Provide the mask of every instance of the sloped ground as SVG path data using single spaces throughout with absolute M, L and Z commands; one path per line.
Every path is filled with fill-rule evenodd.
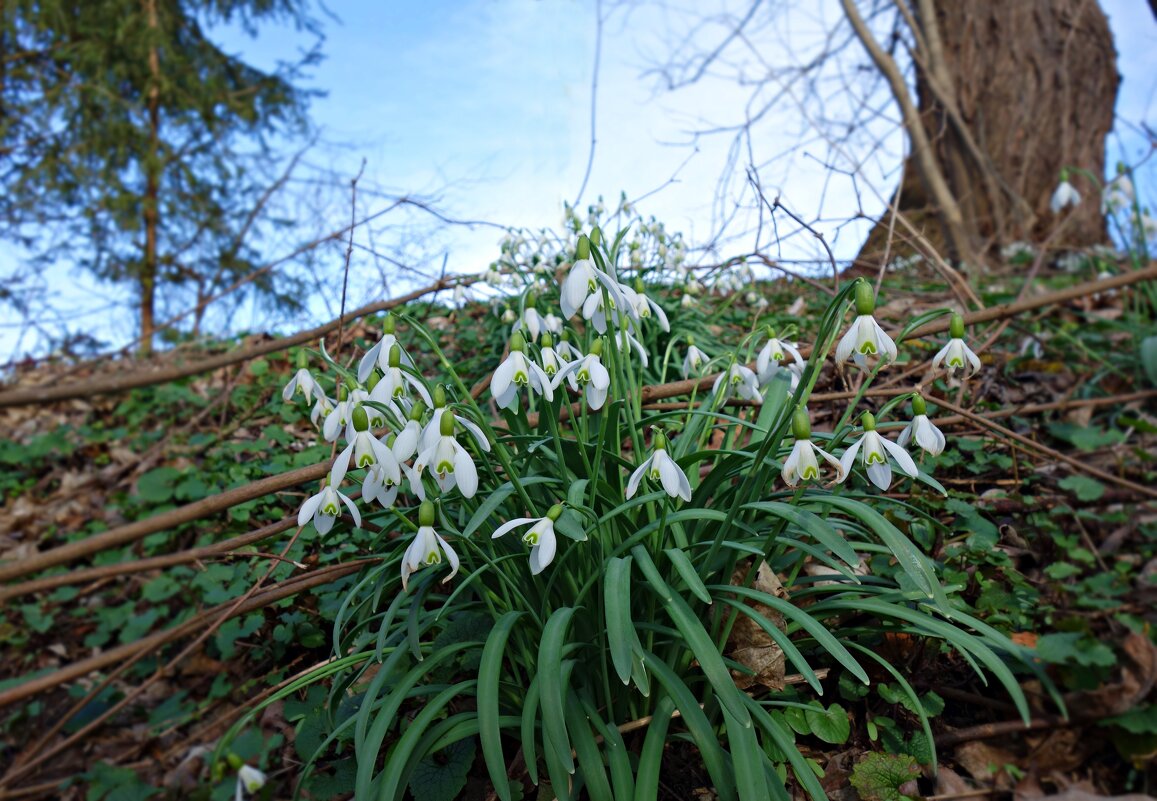
M 122 798 L 229 798 L 233 784 L 210 776 L 203 757 L 242 711 L 294 676 L 328 658 L 334 606 L 387 532 L 365 532 L 333 543 L 293 524 L 310 469 L 332 455 L 300 410 L 281 401 L 280 390 L 294 369 L 293 357 L 275 354 L 178 381 L 124 393 L 0 409 L 0 577 L 0 767 L 0 798 Z M 983 354 L 984 371 L 965 385 L 927 384 L 945 402 L 934 417 L 952 443 L 932 466 L 949 497 L 904 487 L 892 494 L 933 512 L 952 534 L 913 536 L 989 622 L 1035 648 L 1069 698 L 1067 720 L 1030 681 L 1024 688 L 1037 704 L 1027 732 L 1012 707 L 955 655 L 901 634 L 887 640 L 888 655 L 927 702 L 940 759 L 939 776 L 932 777 L 917 715 L 900 700 L 888 675 L 870 691 L 829 677 L 830 693 L 848 712 L 850 731 L 841 738 L 801 723 L 797 731 L 822 770 L 831 798 L 983 797 L 987 791 L 1026 798 L 1060 794 L 1067 799 L 1156 791 L 1157 707 L 1153 705 L 1157 665 L 1152 633 L 1157 595 L 1156 392 L 1138 356 L 1138 325 L 1153 323 L 1144 291 L 1126 288 L 1046 306 L 972 330 L 975 344 L 997 337 Z M 277 769 L 266 798 L 289 797 L 297 764 L 318 735 L 309 715 L 316 698 L 274 704 L 233 749 L 247 760 L 266 753 Z M 454 313 L 416 303 L 409 307 L 437 333 L 460 370 L 480 381 L 501 357 L 505 331 L 482 306 Z M 16 370 L 10 389 L 93 381 L 116 371 L 138 371 L 198 354 L 159 355 L 150 366 L 128 361 L 39 365 Z M 950 301 L 934 286 L 904 275 L 887 281 L 880 316 L 897 324 Z M 672 746 L 664 788 L 670 798 L 712 798 L 684 745 Z M 782 324 L 824 304 L 794 287 L 783 283 L 762 288 Z M 719 303 L 709 325 L 721 341 L 736 341 L 746 329 L 749 311 L 741 298 Z M 913 361 L 898 379 L 876 385 L 878 403 L 919 377 L 924 366 Z M 82 543 L 143 520 L 136 533 L 112 547 L 89 551 Z M 345 797 L 340 773 L 324 774 L 308 797 Z M 32 573 L 22 567 L 59 548 L 75 547 L 76 556 Z M 303 476 L 263 494 L 243 489 L 290 471 Z M 1013 300 L 1021 287 L 993 287 L 981 297 L 988 306 Z M 844 378 L 829 370 L 816 391 L 844 392 Z M 464 797 L 487 797 L 484 780 L 469 778 Z M 346 340 L 369 339 L 373 328 L 355 326 Z M 225 505 L 213 500 L 230 489 L 245 500 Z M 204 515 L 180 512 L 200 502 Z

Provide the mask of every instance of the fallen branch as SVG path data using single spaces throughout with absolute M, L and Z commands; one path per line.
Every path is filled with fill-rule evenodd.
M 139 540 L 149 535 L 226 510 L 232 506 L 310 481 L 319 479 L 329 471 L 328 462 L 301 468 L 238 487 L 149 518 L 122 526 L 18 560 L 0 563 L 0 581 L 7 581 L 94 554 L 103 550 Z
M 0 408 L 22 405 L 37 404 L 123 392 L 131 389 L 160 384 L 204 373 L 304 344 L 314 343 L 327 334 L 341 327 L 343 320 L 339 319 L 288 337 L 274 339 L 219 355 L 157 370 L 142 370 L 116 375 L 97 381 L 72 382 L 54 387 L 33 387 L 0 393 Z M 459 284 L 468 285 L 480 279 L 477 275 L 462 278 L 440 279 L 434 283 L 394 299 L 365 305 L 345 315 L 346 321 L 389 310 L 427 295 Z

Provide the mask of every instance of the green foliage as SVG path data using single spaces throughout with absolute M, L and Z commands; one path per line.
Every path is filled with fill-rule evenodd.
M 908 755 L 883 754 L 874 752 L 868 754 L 854 766 L 850 782 L 865 801 L 915 801 L 915 797 L 902 794 L 899 788 L 921 775 L 915 759 Z
M 817 666 L 839 666 L 859 688 L 870 683 L 867 665 L 882 659 L 868 646 L 885 631 L 907 632 L 939 639 L 1001 685 L 1027 716 L 1025 701 L 1005 660 L 1028 656 L 952 597 L 910 535 L 930 539 L 938 523 L 912 506 L 893 508 L 849 482 L 782 489 L 773 480 L 792 451 L 791 418 L 808 396 L 844 325 L 853 283 L 816 314 L 814 363 L 791 380 L 787 368 L 765 378 L 758 412 L 725 406 L 722 389 L 694 391 L 686 409 L 644 410 L 639 388 L 669 375 L 690 332 L 715 354 L 717 368 L 752 360 L 765 333 L 748 334 L 736 348 L 702 325 L 703 312 L 693 303 L 665 308 L 670 327 L 609 315 L 607 337 L 598 339 L 595 321 L 569 330 L 582 355 L 600 352 L 607 377 L 606 400 L 579 385 L 581 401 L 572 413 L 564 380 L 549 399 L 519 384 L 499 427 L 468 389 L 499 363 L 504 336 L 490 342 L 487 359 L 455 359 L 457 343 L 424 328 L 417 313 L 384 323 L 414 363 L 397 363 L 348 396 L 402 440 L 410 385 L 448 400 L 436 425 L 428 409 L 414 412 L 432 431 L 416 457 L 417 471 L 390 501 L 363 502 L 357 528 L 331 519 L 349 514 L 330 492 L 347 492 L 344 470 L 309 503 L 328 543 L 353 541 L 365 532 L 399 531 L 400 537 L 366 539 L 383 557 L 353 581 L 335 614 L 333 643 L 336 660 L 268 699 L 306 697 L 297 726 L 304 785 L 352 752 L 354 795 L 401 799 L 405 791 L 449 797 L 459 790 L 476 741 L 496 794 L 505 801 L 522 793 L 507 774 L 517 742 L 532 782 L 562 798 L 631 798 L 657 781 L 665 739 L 675 736 L 693 742 L 721 799 L 785 798 L 788 771 L 811 798 L 823 799 L 815 762 L 804 756 L 796 737 L 837 745 L 851 738 L 850 714 L 840 703 L 821 703 Z M 514 290 L 508 305 L 525 332 L 512 351 L 533 360 L 542 355 L 527 313 L 553 311 L 559 298 L 553 267 L 566 260 L 546 245 L 535 252 L 512 247 L 502 265 Z M 736 686 L 735 676 L 747 670 L 728 645 L 739 619 L 768 635 L 808 685 L 754 699 Z M 591 248 L 594 266 L 656 298 L 662 283 L 690 287 L 688 277 L 642 257 L 632 266 L 625 234 Z M 922 725 L 903 745 L 925 762 L 934 761 L 927 718 L 943 708 L 938 695 L 919 696 L 885 660 L 899 687 L 889 697 Z M 856 398 L 831 432 L 814 435 L 826 446 L 851 441 Z M 618 727 L 648 717 L 652 730 L 629 746 Z M 833 569 L 833 580 L 818 584 L 801 570 L 813 558 Z M 782 592 L 756 578 L 763 564 L 783 580 Z M 863 552 L 872 560 L 870 583 L 853 573 Z M 874 625 L 847 627 L 843 620 L 867 613 Z M 462 332 L 472 347 L 492 336 Z M 620 329 L 638 336 L 638 349 L 616 334 Z M 749 326 L 750 310 L 725 310 Z M 613 305 L 606 285 L 600 283 L 604 310 Z M 425 503 L 407 500 L 420 483 Z M 339 464 L 359 453 L 352 440 Z M 363 499 L 377 491 L 363 479 Z M 221 746 L 247 725 L 242 719 Z M 653 459 L 655 475 L 638 467 Z M 368 395 L 386 385 L 390 395 Z
M 0 23 L 5 60 L 0 95 L 6 112 L 0 119 L 0 152 L 5 154 L 4 184 L 0 197 L 0 237 L 19 244 L 48 264 L 63 256 L 103 280 L 130 284 L 150 311 L 156 291 L 166 300 L 202 301 L 252 272 L 260 261 L 255 227 L 273 225 L 266 193 L 279 182 L 271 142 L 305 134 L 308 94 L 292 85 L 301 68 L 317 61 L 317 52 L 306 54 L 302 64 L 264 73 L 218 47 L 208 33 L 213 26 L 237 21 L 252 35 L 264 23 L 288 23 L 317 32 L 303 0 L 50 0 L 5 4 Z M 266 274 L 253 283 L 259 297 L 275 291 L 281 303 L 293 302 Z

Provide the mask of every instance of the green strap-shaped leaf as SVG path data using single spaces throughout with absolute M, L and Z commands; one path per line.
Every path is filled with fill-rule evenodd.
M 631 615 L 631 557 L 613 557 L 607 560 L 604 577 L 604 613 L 612 662 L 617 675 L 624 684 L 629 683 L 632 671 L 632 656 L 637 648 L 641 648 Z
M 507 767 L 502 749 L 499 719 L 499 683 L 506 643 L 514 625 L 523 613 L 519 611 L 511 611 L 502 616 L 491 631 L 484 647 L 478 671 L 478 686 L 477 712 L 481 745 L 486 766 L 496 793 L 502 801 L 511 801 L 510 789 L 507 774 Z
M 737 689 L 713 639 L 685 601 L 668 586 L 659 573 L 646 549 L 636 545 L 631 552 L 651 587 L 660 598 L 668 615 L 675 624 L 711 686 L 715 691 L 721 704 L 742 724 L 750 724 L 750 718 L 742 699 L 743 693 Z
M 817 643 L 865 684 L 869 683 L 868 676 L 860 664 L 828 630 L 826 626 L 806 611 L 785 600 L 765 592 L 746 587 L 729 585 L 712 585 L 709 589 L 721 594 L 729 592 L 759 602 L 779 612 L 802 628 L 815 639 Z
M 668 548 L 663 551 L 671 561 L 679 575 L 687 585 L 692 594 L 707 604 L 711 604 L 713 599 L 704 586 L 702 581 L 690 559 L 684 551 L 678 548 Z
M 573 740 L 579 768 L 591 801 L 615 801 L 613 796 L 604 765 L 601 751 L 591 731 L 590 724 L 580 702 L 574 692 L 569 691 L 566 703 L 566 715 L 569 733 Z
M 823 690 L 820 680 L 802 654 L 788 636 L 773 623 L 752 607 L 733 599 L 721 596 L 720 600 L 724 603 L 735 608 L 747 616 L 764 630 L 768 635 L 783 652 L 787 660 L 799 671 L 818 694 L 822 694 Z
M 419 713 L 406 729 L 391 751 L 384 767 L 377 796 L 379 801 L 393 801 L 402 797 L 407 776 L 407 766 L 419 740 L 426 730 L 445 710 L 450 700 L 476 686 L 476 680 L 468 680 L 449 687 L 443 690 L 421 708 Z
M 537 738 L 536 727 L 538 716 L 540 693 L 539 677 L 535 675 L 531 680 L 525 696 L 521 718 L 520 735 L 527 770 L 533 784 L 538 785 Z
M 655 801 L 658 796 L 658 787 L 666 735 L 672 715 L 677 705 L 670 695 L 666 695 L 657 702 L 639 757 L 635 778 L 634 801 Z
M 793 735 L 780 722 L 776 720 L 755 700 L 745 695 L 745 699 L 755 722 L 773 741 L 778 748 L 787 758 L 799 783 L 814 801 L 828 801 L 827 796 L 814 773 L 803 755 L 795 744 Z
M 542 719 L 545 736 L 555 749 L 555 754 L 568 773 L 574 773 L 574 765 L 565 719 L 565 692 L 562 673 L 562 653 L 567 628 L 575 610 L 570 607 L 560 607 L 554 611 L 545 625 L 539 647 L 538 672 L 540 683 Z

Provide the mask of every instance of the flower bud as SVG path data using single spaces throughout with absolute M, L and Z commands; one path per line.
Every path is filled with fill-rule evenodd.
M 591 241 L 584 235 L 580 235 L 576 249 L 576 259 L 581 260 L 590 258 Z
M 359 406 L 353 410 L 351 417 L 354 429 L 358 432 L 366 432 L 369 428 L 368 415 L 363 407 Z
M 446 437 L 453 436 L 455 423 L 455 419 L 454 414 L 448 410 L 443 412 L 439 420 L 439 426 L 440 434 Z
M 963 339 L 965 332 L 965 323 L 962 315 L 955 311 L 951 318 L 949 331 L 951 338 L 958 339 Z
M 810 440 L 811 435 L 810 422 L 809 418 L 805 410 L 801 407 L 797 407 L 793 415 L 792 424 L 792 432 L 795 439 L 802 440 Z
M 396 319 L 392 313 L 387 312 L 383 318 L 382 325 L 384 334 L 394 334 L 396 331 Z
M 426 526 L 433 527 L 436 517 L 434 504 L 429 501 L 423 501 L 419 508 L 419 522 L 420 526 Z
M 920 394 L 914 394 L 911 401 L 913 413 L 915 415 L 925 415 L 927 411 L 925 401 Z
M 855 291 L 855 305 L 857 314 L 862 316 L 867 315 L 872 315 L 875 309 L 875 299 L 871 285 L 865 280 L 861 278 L 857 280 Z

